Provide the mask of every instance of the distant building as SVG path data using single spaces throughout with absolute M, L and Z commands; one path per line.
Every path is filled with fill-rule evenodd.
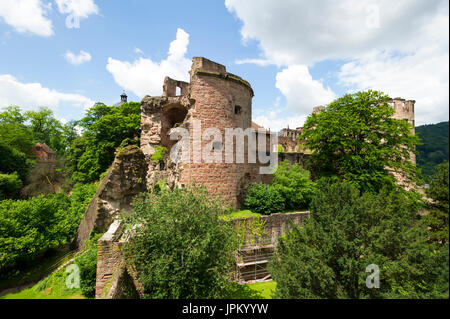
M 114 106 L 118 106 L 124 103 L 127 103 L 127 95 L 125 94 L 125 90 L 120 96 L 121 97 L 121 101 L 115 104 L 114 105 Z
M 35 155 L 37 160 L 41 162 L 51 162 L 56 160 L 56 154 L 47 144 L 43 143 L 37 143 L 29 152 Z

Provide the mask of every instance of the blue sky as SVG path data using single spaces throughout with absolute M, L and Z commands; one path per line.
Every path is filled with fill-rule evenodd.
M 237 74 L 250 82 L 255 92 L 253 103 L 253 118 L 258 123 L 275 130 L 288 125 L 292 127 L 300 126 L 314 106 L 328 103 L 334 98 L 355 90 L 371 88 L 382 90 L 391 95 L 416 100 L 416 124 L 433 123 L 448 120 L 448 89 L 448 1 L 398 1 L 397 6 L 390 6 L 388 1 L 358 1 L 344 0 L 338 8 L 333 2 L 250 0 L 203 1 L 85 0 L 0 0 L 0 108 L 14 103 L 26 109 L 36 109 L 40 106 L 50 107 L 61 120 L 81 119 L 87 106 L 96 101 L 112 104 L 117 102 L 124 88 L 131 101 L 140 101 L 144 94 L 157 95 L 161 93 L 163 76 L 186 77 L 192 56 L 202 56 L 225 65 L 228 71 Z M 79 28 L 67 23 L 67 18 L 79 18 Z

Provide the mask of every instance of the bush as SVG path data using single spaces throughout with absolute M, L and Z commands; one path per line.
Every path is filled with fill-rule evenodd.
M 88 244 L 87 250 L 83 252 L 77 257 L 76 256 L 75 262 L 78 266 L 80 270 L 80 287 L 83 295 L 89 298 L 95 298 L 96 282 L 97 256 L 97 242 L 102 234 L 91 234 Z
M 71 196 L 62 193 L 49 195 L 48 197 L 40 196 L 27 200 L 8 200 L 0 201 L 0 270 L 7 267 L 11 267 L 21 262 L 28 262 L 33 258 L 51 248 L 57 248 L 70 242 L 74 236 L 82 216 L 95 192 L 96 185 L 79 185 L 75 187 Z
M 244 203 L 245 207 L 253 212 L 266 215 L 277 212 L 281 212 L 285 210 L 285 200 L 282 196 L 278 187 L 274 185 L 270 185 L 259 183 L 252 183 L 249 187 Z
M 276 253 L 269 266 L 273 279 L 277 282 L 276 297 L 281 298 L 420 298 L 441 297 L 445 292 L 445 286 L 441 285 L 442 274 L 445 273 L 445 253 L 436 253 L 436 246 L 427 243 L 429 233 L 425 225 L 414 218 L 414 211 L 409 200 L 400 192 L 388 193 L 384 190 L 379 194 L 365 193 L 361 195 L 355 187 L 347 183 L 321 184 L 319 193 L 312 202 L 311 216 L 302 227 L 294 226 L 284 237 L 280 238 Z M 376 264 L 380 270 L 380 285 L 378 289 L 370 289 L 366 287 L 366 266 Z
M 278 190 L 285 201 L 285 208 L 289 210 L 306 209 L 308 208 L 313 197 L 316 192 L 316 183 L 310 180 L 310 172 L 304 169 L 298 164 L 291 165 L 286 161 L 282 161 L 279 165 L 277 170 L 274 175 L 273 185 L 275 185 L 277 190 Z
M 430 239 L 440 245 L 446 245 L 449 241 L 449 162 L 447 161 L 437 166 L 429 187 L 426 191 L 428 197 L 433 200 L 427 205 L 430 212 L 429 214 L 424 216 L 424 218 L 431 230 L 431 234 Z
M 13 174 L 1 174 L 0 172 L 0 200 L 2 200 L 8 198 L 12 198 L 16 196 L 22 187 L 24 185 L 15 171 Z
M 230 291 L 235 249 L 238 245 L 237 236 L 231 224 L 218 218 L 223 212 L 223 204 L 211 198 L 205 187 L 188 186 L 184 188 L 171 191 L 163 189 L 158 193 L 149 194 L 143 193 L 134 203 L 134 212 L 128 217 L 124 216 L 124 220 L 130 225 L 135 225 L 134 233 L 123 250 L 127 260 L 137 271 L 140 280 L 144 287 L 145 298 L 222 298 L 227 296 Z
M 167 148 L 162 146 L 156 145 L 155 146 L 155 150 L 151 157 L 152 161 L 156 163 L 160 163 L 164 162 L 164 155 L 167 150 Z
M 30 164 L 27 160 L 25 153 L 20 152 L 13 148 L 8 145 L 1 140 L 0 141 L 0 173 L 11 174 L 17 172 L 22 181 L 24 181 L 28 171 Z

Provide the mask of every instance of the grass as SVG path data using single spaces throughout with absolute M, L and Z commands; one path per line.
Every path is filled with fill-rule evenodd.
M 36 260 L 28 266 L 16 268 L 0 275 L 0 291 L 10 288 L 28 284 L 31 283 L 36 282 L 50 275 L 55 269 L 66 261 L 73 257 L 73 253 L 66 250 L 49 250 L 43 257 Z
M 83 296 L 80 288 L 68 288 L 66 284 L 66 280 L 68 275 L 65 268 L 60 270 L 53 273 L 48 277 L 38 283 L 32 287 L 15 293 L 11 293 L 0 297 L 0 299 L 82 299 L 86 298 Z
M 239 210 L 241 211 L 232 212 L 231 214 L 221 215 L 220 218 L 224 220 L 238 219 L 242 218 L 255 217 L 262 216 L 262 215 L 258 213 L 254 213 L 249 210 Z
M 258 292 L 261 295 L 261 299 L 272 299 L 272 295 L 276 287 L 276 282 L 274 281 L 268 281 L 264 282 L 257 282 L 253 284 L 248 284 L 247 286 L 254 291 Z
M 276 287 L 276 281 L 268 281 L 266 282 L 258 282 L 251 284 L 238 285 L 238 284 L 235 285 L 234 290 L 231 296 L 231 299 L 271 299 L 274 291 Z

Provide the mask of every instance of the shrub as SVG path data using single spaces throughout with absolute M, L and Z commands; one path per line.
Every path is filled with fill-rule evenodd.
M 264 184 L 260 183 L 252 183 L 249 187 L 244 203 L 245 207 L 249 209 L 253 212 L 267 215 L 271 213 L 280 212 L 285 211 L 285 201 L 280 192 L 277 186 Z
M 403 193 L 383 191 L 379 194 L 365 193 L 361 195 L 357 188 L 347 183 L 321 184 L 319 193 L 313 200 L 311 210 L 311 218 L 305 221 L 302 227 L 294 226 L 284 237 L 280 238 L 276 253 L 269 266 L 273 279 L 277 282 L 276 297 L 281 298 L 425 298 L 442 296 L 445 292 L 445 286 L 439 284 L 445 280 L 440 280 L 445 269 L 445 253 L 436 253 L 435 246 L 427 243 L 429 233 L 425 225 L 415 219 L 410 201 Z M 370 289 L 366 287 L 366 267 L 372 264 L 378 265 L 380 272 L 380 285 L 378 289 Z
M 167 150 L 167 148 L 162 146 L 156 145 L 155 146 L 155 150 L 151 157 L 152 161 L 158 163 L 162 163 L 164 160 L 164 155 Z
M 142 194 L 134 203 L 134 212 L 128 217 L 124 216 L 124 220 L 130 225 L 135 225 L 134 233 L 123 249 L 126 259 L 136 270 L 143 285 L 146 298 L 221 298 L 228 295 L 231 284 L 231 276 L 233 268 L 234 252 L 238 244 L 237 237 L 231 224 L 218 218 L 223 212 L 223 204 L 211 198 L 205 187 L 187 186 L 187 188 L 171 190 L 162 189 L 160 193 Z
M 27 200 L 8 200 L 0 201 L 0 269 L 7 267 L 11 267 L 21 262 L 28 262 L 34 257 L 50 249 L 59 247 L 70 242 L 74 236 L 82 216 L 95 192 L 96 186 L 92 184 L 90 185 L 79 185 L 74 188 L 71 196 L 64 194 L 53 194 L 46 197 L 40 196 Z
M 75 262 L 78 266 L 80 270 L 80 287 L 83 295 L 89 298 L 95 298 L 96 282 L 97 256 L 97 242 L 102 234 L 91 234 L 88 244 L 87 250 L 82 252 L 77 258 L 76 256 Z
M 14 174 L 1 174 L 0 172 L 0 200 L 2 200 L 8 198 L 12 198 L 16 196 L 21 188 L 22 188 L 23 184 L 16 172 L 12 173 Z
M 24 181 L 28 171 L 30 164 L 27 159 L 25 154 L 13 148 L 5 143 L 0 139 L 0 173 L 13 174 L 11 173 L 17 172 L 21 180 Z
M 424 216 L 424 218 L 431 230 L 430 240 L 442 245 L 448 244 L 449 240 L 449 162 L 447 161 L 437 166 L 435 173 L 432 178 L 430 186 L 427 190 L 427 195 L 433 200 L 428 204 L 429 214 Z
M 279 165 L 277 170 L 274 175 L 273 185 L 275 185 L 277 190 L 278 190 L 285 201 L 285 208 L 289 210 L 300 209 L 304 209 L 308 208 L 313 197 L 316 192 L 316 182 L 311 181 L 309 172 L 297 164 L 291 165 L 286 161 L 282 161 Z

